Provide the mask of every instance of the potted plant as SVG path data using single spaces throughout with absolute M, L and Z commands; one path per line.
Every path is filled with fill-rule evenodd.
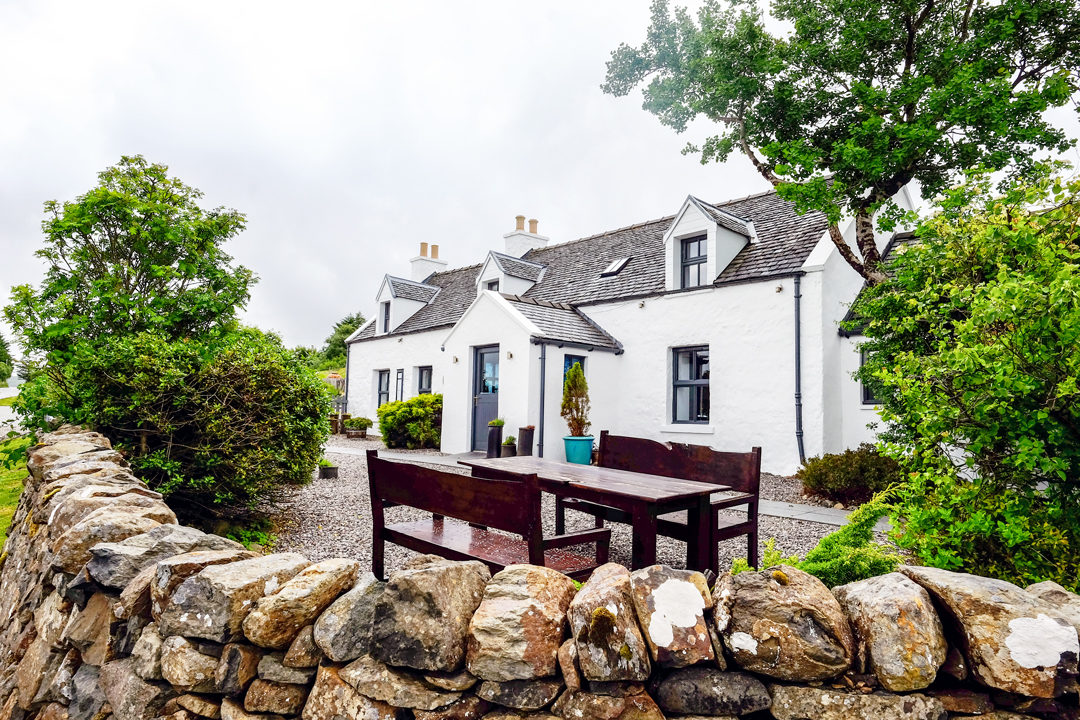
M 501 446 L 500 457 L 513 457 L 517 455 L 516 437 L 511 435 L 504 440 Z
M 590 406 L 587 383 L 580 363 L 574 363 L 567 373 L 565 381 L 560 415 L 567 421 L 569 435 L 564 437 L 565 454 L 568 462 L 579 464 L 591 464 L 593 437 L 586 434 L 591 426 L 588 417 Z
M 319 460 L 319 479 L 337 479 L 339 468 L 331 462 L 325 458 Z
M 505 421 L 500 418 L 495 418 L 488 423 L 489 429 L 486 456 L 488 458 L 494 458 L 499 457 L 500 447 L 502 440 L 502 434 Z
M 367 439 L 367 430 L 372 427 L 373 423 L 371 419 L 364 417 L 348 418 L 344 423 L 346 431 L 347 437 L 351 439 L 357 439 L 355 438 Z
M 525 456 L 531 456 L 533 453 L 533 446 L 535 426 L 530 425 L 519 428 L 518 443 L 518 455 Z

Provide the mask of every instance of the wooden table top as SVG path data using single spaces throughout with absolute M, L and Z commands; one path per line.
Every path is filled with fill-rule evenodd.
M 516 456 L 505 458 L 483 458 L 459 460 L 461 464 L 470 467 L 483 467 L 524 474 L 536 474 L 541 483 L 556 483 L 591 489 L 609 494 L 641 499 L 651 502 L 672 501 L 710 494 L 719 491 L 730 490 L 729 485 L 683 480 L 669 477 L 594 466 L 560 462 L 532 456 Z

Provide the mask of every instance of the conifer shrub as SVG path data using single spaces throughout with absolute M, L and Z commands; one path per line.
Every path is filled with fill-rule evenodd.
M 441 430 L 443 399 L 442 394 L 422 394 L 408 400 L 388 402 L 377 408 L 380 433 L 387 448 L 439 448 L 441 444 Z

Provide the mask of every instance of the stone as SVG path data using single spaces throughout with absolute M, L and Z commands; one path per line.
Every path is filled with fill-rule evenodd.
M 127 619 L 137 616 L 150 617 L 150 584 L 156 572 L 156 568 L 153 564 L 144 568 L 124 587 L 117 602 L 114 606 L 114 614 L 119 619 Z
M 900 573 L 889 573 L 834 588 L 832 592 L 849 618 L 856 642 L 856 667 L 859 672 L 873 672 L 884 689 L 894 692 L 905 692 L 925 689 L 934 682 L 938 669 L 945 661 L 948 649 L 939 618 L 927 591 Z
M 483 598 L 468 626 L 467 667 L 471 673 L 482 679 L 503 682 L 513 680 L 528 680 L 551 676 L 557 671 L 557 652 L 563 641 L 566 627 L 566 612 L 575 592 L 575 586 L 570 578 L 552 569 L 530 565 L 511 565 L 493 576 L 484 590 Z
M 52 500 L 53 510 L 47 516 L 50 539 L 55 539 L 93 513 L 102 509 L 133 513 L 161 524 L 175 524 L 177 519 L 174 513 L 161 499 L 146 496 L 139 486 L 111 482 L 107 484 L 71 484 L 83 486 L 71 488 L 70 494 L 59 493 Z
M 359 693 L 350 685 L 340 678 L 338 669 L 329 665 L 319 667 L 314 686 L 311 690 L 301 716 L 302 720 L 333 720 L 359 718 L 369 720 L 404 720 L 406 712 L 381 702 L 370 699 Z
M 712 591 L 715 602 L 714 620 L 718 632 L 737 665 L 749 671 L 788 681 L 805 682 L 832 678 L 846 671 L 854 658 L 855 642 L 848 620 L 835 597 L 819 579 L 793 567 L 781 565 L 759 572 L 747 572 L 723 576 Z
M 48 666 L 42 676 L 39 689 L 33 700 L 35 704 L 51 702 L 59 702 L 65 705 L 71 700 L 71 683 L 76 670 L 82 664 L 79 652 L 74 649 L 69 649 L 62 657 L 59 663 L 53 663 Z
M 676 670 L 659 681 L 653 693 L 656 702 L 664 712 L 685 715 L 743 715 L 767 709 L 771 706 L 771 698 L 764 684 L 752 675 L 738 672 L 724 672 L 715 667 L 695 666 Z
M 557 716 L 546 711 L 528 712 L 496 707 L 482 716 L 482 720 L 559 720 Z
M 563 693 L 551 708 L 554 713 L 567 720 L 664 720 L 664 714 L 649 695 L 645 693 L 623 697 L 581 692 L 577 693 Z
M 948 615 L 943 618 L 960 638 L 960 645 L 972 676 L 986 686 L 1033 697 L 1048 698 L 1057 697 L 1070 688 L 1076 677 L 1080 642 L 1076 629 L 1053 608 L 1035 596 L 1006 581 L 926 567 L 903 566 L 900 571 L 926 589 Z
M 561 680 L 517 680 L 504 682 L 482 681 L 475 691 L 477 697 L 502 706 L 524 710 L 538 710 L 552 703 L 558 696 L 564 685 Z
M 431 687 L 407 670 L 387 665 L 366 654 L 357 659 L 339 671 L 340 677 L 351 686 L 368 697 L 401 708 L 432 710 L 442 707 L 460 699 L 462 693 L 446 691 Z
M 416 557 L 391 576 L 376 603 L 372 619 L 371 653 L 382 662 L 430 671 L 454 671 L 459 669 L 465 656 L 469 623 L 483 596 L 485 585 L 491 577 L 488 567 L 478 561 L 454 562 L 431 555 Z
M 771 713 L 776 720 L 945 720 L 948 715 L 940 702 L 923 694 L 910 694 L 900 695 L 882 692 L 863 694 L 803 686 L 790 686 L 773 684 L 768 687 L 772 698 Z
M 143 569 L 163 559 L 187 552 L 220 550 L 243 551 L 243 546 L 231 540 L 181 525 L 160 525 L 146 532 L 114 542 L 101 542 L 90 549 L 91 557 L 87 564 L 87 570 L 91 577 L 104 587 L 122 589 Z
M 112 608 L 113 602 L 109 596 L 99 592 L 91 596 L 84 608 L 73 613 L 63 632 L 62 638 L 81 651 L 83 662 L 99 666 L 112 659 L 110 649 L 111 630 L 114 619 Z
M 618 682 L 599 682 L 589 681 L 587 684 L 588 688 L 588 692 L 599 695 L 607 695 L 615 697 L 626 697 L 643 693 L 645 689 L 644 685 L 640 683 Z
M 53 591 L 45 599 L 33 612 L 33 619 L 37 637 L 42 638 L 51 646 L 57 649 L 61 648 L 60 641 L 63 631 L 69 620 L 72 608 L 72 604 L 58 593 Z
M 675 569 L 659 565 L 654 565 L 631 573 L 631 585 L 634 608 L 652 659 L 662 667 L 675 668 L 688 666 L 698 662 L 711 660 L 715 657 L 705 618 L 705 610 L 712 607 L 712 600 L 705 577 L 699 572 Z M 579 642 L 579 656 L 583 658 L 582 648 Z
M 57 537 L 52 546 L 53 558 L 53 565 L 64 572 L 77 573 L 91 558 L 90 548 L 104 542 L 115 542 L 146 532 L 162 523 L 141 514 L 145 509 L 105 506 L 95 510 Z
M 1044 603 L 1055 609 L 1059 615 L 1069 622 L 1080 632 L 1080 596 L 1067 590 L 1056 582 L 1050 581 L 1044 581 L 1027 586 L 1026 591 L 1034 595 Z
M 423 673 L 422 677 L 428 684 L 440 689 L 459 692 L 462 692 L 471 688 L 478 682 L 478 678 L 472 675 L 463 669 L 458 671 L 450 673 L 441 672 L 439 673 Z
M 100 670 L 100 684 L 108 703 L 111 707 L 114 720 L 149 720 L 157 716 L 159 710 L 175 693 L 166 686 L 144 680 L 136 675 L 131 666 L 131 658 L 107 662 Z
M 220 550 L 216 551 L 198 551 L 180 554 L 157 562 L 155 566 L 155 573 L 150 585 L 151 612 L 154 619 L 158 619 L 170 602 L 172 595 L 182 582 L 207 567 L 225 564 L 258 557 L 256 553 L 243 550 Z
M 302 628 L 314 622 L 325 609 L 340 595 L 354 585 L 360 569 L 359 562 L 350 559 L 334 558 L 310 565 L 285 582 L 276 593 L 270 594 L 258 600 L 254 608 L 243 621 L 244 634 L 252 643 L 267 648 L 286 649 Z
M 950 689 L 930 690 L 925 694 L 938 700 L 947 712 L 969 715 L 982 715 L 992 712 L 995 708 L 988 694 L 964 688 L 948 688 Z
M 215 680 L 218 691 L 224 694 L 236 696 L 242 694 L 247 688 L 251 681 L 257 677 L 257 668 L 262 656 L 262 651 L 250 645 L 235 643 L 231 643 L 224 646 L 222 653 L 215 671 Z
M 283 663 L 286 667 L 299 668 L 313 668 L 317 666 L 324 656 L 314 641 L 314 625 L 308 625 L 299 632 L 290 645 L 283 658 Z
M 273 682 L 257 679 L 251 683 L 244 697 L 244 709 L 249 712 L 266 712 L 284 715 L 291 715 L 300 713 L 308 696 L 307 686 Z
M 94 453 L 102 449 L 100 445 L 90 440 L 77 437 L 63 439 L 57 442 L 38 445 L 29 449 L 27 457 L 27 468 L 39 483 L 43 478 L 44 472 L 53 464 L 64 459 L 75 461 L 83 458 L 77 456 L 85 456 L 90 453 Z M 116 454 L 116 460 L 122 461 L 122 457 Z
M 220 699 L 215 698 L 208 696 L 203 696 L 191 694 L 185 694 L 175 699 L 178 705 L 193 714 L 202 717 L 210 718 L 213 720 L 217 720 L 221 714 Z
M 161 656 L 164 640 L 159 633 L 156 623 L 150 623 L 143 630 L 139 637 L 131 654 L 134 672 L 140 677 L 146 680 L 157 680 L 162 679 L 161 666 Z
M 954 646 L 950 646 L 944 663 L 939 670 L 939 674 L 944 674 L 949 676 L 960 682 L 967 680 L 969 674 L 967 667 L 967 663 L 962 652 Z
M 650 671 L 649 649 L 638 626 L 631 586 L 630 572 L 619 564 L 609 563 L 598 567 L 571 601 L 568 611 L 571 634 L 577 645 L 578 662 L 583 676 L 590 681 L 643 681 L 648 679 Z
M 102 710 L 107 701 L 100 680 L 100 669 L 94 665 L 83 664 L 78 668 L 73 676 L 71 684 L 71 698 L 68 704 L 69 720 L 98 720 L 102 715 Z
M 35 720 L 69 720 L 68 710 L 65 705 L 55 702 L 51 702 L 40 710 Z
M 53 675 L 63 661 L 66 653 L 53 649 L 46 639 L 39 637 L 32 642 L 19 662 L 14 678 L 19 700 L 18 705 L 24 709 L 30 709 L 39 697 L 39 692 L 42 688 L 43 679 Z
M 242 704 L 229 698 L 222 699 L 221 712 L 221 720 L 285 720 L 281 716 L 268 714 L 252 713 L 245 710 Z M 339 720 L 337 717 L 332 720 Z
M 386 583 L 378 581 L 371 572 L 362 575 L 353 588 L 334 601 L 319 617 L 314 626 L 313 635 L 314 641 L 326 656 L 334 662 L 348 662 L 370 651 L 372 620 L 376 605 L 383 592 Z
M 186 580 L 173 592 L 171 601 L 157 619 L 163 632 L 219 642 L 228 642 L 242 637 L 242 623 L 257 600 L 274 592 L 309 564 L 303 556 L 293 553 L 267 555 L 225 564 L 206 567 Z
M 185 637 L 171 636 L 165 639 L 161 651 L 161 672 L 164 679 L 179 690 L 186 692 L 215 692 L 215 674 L 219 661 L 213 657 L 199 652 L 194 643 Z
M 259 662 L 257 668 L 258 677 L 264 680 L 281 683 L 308 684 L 315 676 L 316 672 L 315 668 L 294 668 L 286 667 L 283 663 L 283 655 L 279 653 L 265 654 Z
M 568 692 L 577 692 L 581 690 L 582 684 L 576 641 L 571 637 L 561 645 L 557 654 L 559 668 Z
M 490 707 L 489 703 L 474 695 L 466 695 L 459 700 L 445 707 L 430 711 L 418 710 L 412 711 L 416 720 L 477 720 L 485 714 Z

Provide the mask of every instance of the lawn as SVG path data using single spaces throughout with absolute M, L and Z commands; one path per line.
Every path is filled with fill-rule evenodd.
M 6 541 L 7 531 L 23 488 L 23 481 L 27 475 L 27 471 L 24 459 L 11 468 L 5 467 L 0 459 L 0 546 Z M 15 438 L 0 443 L 0 458 L 10 451 L 23 449 L 29 446 L 31 442 L 29 438 Z
M 12 405 L 18 396 L 10 396 L 12 397 L 0 398 L 0 406 L 8 406 Z

